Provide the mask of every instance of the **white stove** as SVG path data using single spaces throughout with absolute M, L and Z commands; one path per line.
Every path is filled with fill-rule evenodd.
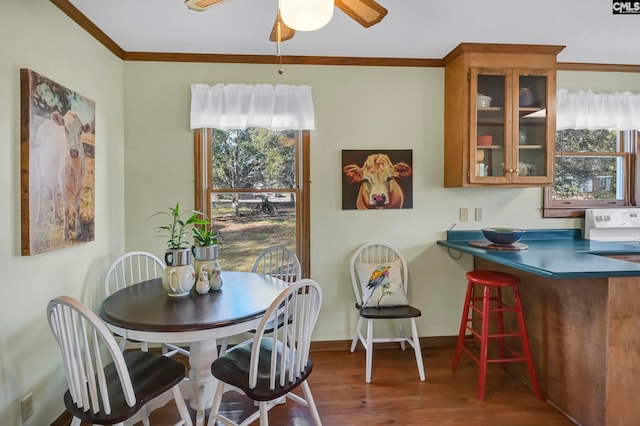
M 601 241 L 636 241 L 640 240 L 640 208 L 608 208 L 604 209 L 585 209 L 585 227 L 584 238 L 587 239 Z

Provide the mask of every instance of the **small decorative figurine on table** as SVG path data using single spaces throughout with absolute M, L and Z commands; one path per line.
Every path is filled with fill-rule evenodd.
M 200 269 L 198 276 L 198 279 L 196 283 L 196 291 L 200 294 L 204 294 L 208 293 L 211 287 L 210 286 L 208 274 L 204 266 Z
M 208 281 L 209 285 L 208 289 L 213 290 L 220 290 L 222 286 L 222 279 L 220 274 L 221 270 L 218 260 L 218 246 L 222 239 L 222 237 L 219 232 L 213 229 L 212 223 L 204 218 L 201 226 L 193 228 L 193 237 L 196 244 L 191 248 L 195 258 L 195 269 L 198 271 L 205 270 L 208 275 Z
M 211 270 L 211 274 L 209 282 L 210 282 L 210 286 L 212 290 L 220 290 L 223 284 L 222 278 L 221 275 L 221 269 L 219 265 L 216 260 L 214 265 Z

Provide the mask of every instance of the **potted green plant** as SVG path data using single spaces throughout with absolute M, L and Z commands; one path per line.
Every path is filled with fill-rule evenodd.
M 192 249 L 195 259 L 195 269 L 198 276 L 198 282 L 196 288 L 198 292 L 205 293 L 210 289 L 219 290 L 222 286 L 222 280 L 220 276 L 221 270 L 218 260 L 218 245 L 221 244 L 222 236 L 218 231 L 213 229 L 213 224 L 209 221 L 205 219 L 203 214 L 203 219 L 200 219 L 198 225 L 193 227 L 192 234 L 195 244 Z
M 161 211 L 152 216 L 162 215 L 167 216 L 169 220 L 168 224 L 159 226 L 158 230 L 161 236 L 168 238 L 167 243 L 167 250 L 165 253 L 165 262 L 167 266 L 163 278 L 163 284 L 165 288 L 170 296 L 179 297 L 188 295 L 195 282 L 195 271 L 191 261 L 191 250 L 189 245 L 188 233 L 194 226 L 209 222 L 198 217 L 202 213 L 192 210 L 181 212 L 179 203 L 176 203 L 175 207 L 169 207 L 168 211 Z
M 203 247 L 218 245 L 223 239 L 221 234 L 217 231 L 213 229 L 212 225 L 208 221 L 204 220 L 204 223 L 202 223 L 198 226 L 193 227 L 192 233 L 196 246 Z
M 162 236 L 168 237 L 167 244 L 168 250 L 180 250 L 189 249 L 189 241 L 187 237 L 187 232 L 197 225 L 205 225 L 209 222 L 199 218 L 200 212 L 193 210 L 182 212 L 181 213 L 179 203 L 176 203 L 175 207 L 169 207 L 167 211 L 157 212 L 152 216 L 165 215 L 170 219 L 169 224 L 157 227 Z

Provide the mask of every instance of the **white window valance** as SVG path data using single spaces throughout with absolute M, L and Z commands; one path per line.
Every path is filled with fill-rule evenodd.
M 243 129 L 251 127 L 267 128 L 273 130 L 315 130 L 315 119 L 310 86 L 276 85 L 259 84 L 255 85 L 233 84 L 218 84 L 211 86 L 204 84 L 191 84 L 191 129 L 202 128 L 214 128 L 223 130 L 236 129 Z
M 634 94 L 629 92 L 617 93 L 595 93 L 589 90 L 585 90 L 570 92 L 564 89 L 559 89 L 557 93 L 556 116 L 556 130 L 575 129 L 584 129 L 595 130 L 599 129 L 622 130 L 635 130 L 640 129 L 640 94 Z

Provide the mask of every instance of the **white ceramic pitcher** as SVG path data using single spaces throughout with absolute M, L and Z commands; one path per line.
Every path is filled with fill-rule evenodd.
M 163 286 L 168 293 L 169 296 L 174 297 L 181 297 L 186 296 L 189 294 L 195 283 L 195 272 L 192 265 L 187 265 L 183 266 L 166 267 L 163 279 Z
M 167 265 L 163 277 L 163 286 L 170 297 L 183 297 L 189 294 L 195 283 L 196 277 L 194 268 L 191 262 L 191 249 L 178 249 L 165 252 L 165 260 Z

